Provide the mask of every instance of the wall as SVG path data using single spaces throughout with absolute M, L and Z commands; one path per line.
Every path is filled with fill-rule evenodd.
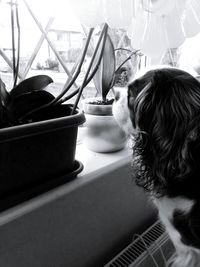
M 134 232 L 142 232 L 154 220 L 155 212 L 142 191 L 134 186 L 130 173 L 129 163 L 120 165 L 119 168 L 111 167 L 107 172 L 103 172 L 94 179 L 89 180 L 85 183 L 81 182 L 85 179 L 81 176 L 75 180 L 81 185 L 66 193 L 64 192 L 68 185 L 64 185 L 52 192 L 48 193 L 49 201 L 42 201 L 43 195 L 29 203 L 29 208 L 19 207 L 21 211 L 21 216 L 14 209 L 0 215 L 0 267 L 95 267 L 102 266 L 131 240 Z M 37 206 L 36 202 L 41 204 Z

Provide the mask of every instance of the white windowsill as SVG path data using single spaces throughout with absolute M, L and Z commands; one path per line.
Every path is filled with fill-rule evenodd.
M 95 177 L 102 173 L 106 172 L 110 169 L 112 169 L 120 167 L 127 163 L 129 160 L 130 162 L 131 150 L 127 148 L 126 148 L 120 151 L 112 153 L 99 153 L 93 152 L 89 150 L 82 144 L 77 146 L 76 157 L 76 159 L 80 160 L 83 164 L 84 168 L 82 172 L 79 176 L 83 178 L 84 178 L 84 182 L 89 181 L 95 176 Z
M 84 167 L 83 171 L 79 174 L 77 178 L 72 181 L 58 187 L 47 192 L 32 199 L 0 213 L 0 226 L 5 224 L 22 216 L 30 212 L 43 206 L 48 203 L 52 202 L 73 191 L 82 186 L 84 186 L 88 183 L 93 181 L 94 179 L 98 179 L 102 175 L 116 169 L 121 167 L 129 163 L 131 158 L 131 151 L 128 147 L 118 152 L 112 153 L 96 153 L 91 151 L 84 147 L 85 146 L 81 144 L 77 146 L 76 159 L 82 162 Z

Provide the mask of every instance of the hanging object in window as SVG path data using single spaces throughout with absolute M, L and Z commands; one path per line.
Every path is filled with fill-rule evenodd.
M 178 48 L 183 43 L 186 38 L 194 36 L 200 32 L 200 0 L 83 0 L 73 0 L 73 3 L 76 4 L 76 11 L 82 24 L 84 24 L 89 27 L 95 27 L 106 21 L 111 28 L 121 28 L 126 29 L 132 45 L 133 49 L 139 50 L 146 55 L 153 59 L 162 57 L 168 49 Z
M 129 38 L 131 39 L 131 43 L 133 48 L 137 50 L 140 50 L 143 42 L 143 38 L 147 22 L 147 14 L 144 14 L 141 9 L 138 8 L 137 11 L 137 16 L 132 18 L 131 24 L 129 25 L 127 33 Z
M 97 26 L 104 22 L 105 21 L 104 14 L 104 6 L 102 0 L 73 0 L 72 3 L 75 13 L 77 16 L 81 24 L 92 28 Z
M 197 21 L 200 21 L 200 1 L 198 0 L 191 0 L 190 4 L 192 8 L 195 13 L 195 17 L 199 20 Z
M 106 0 L 105 3 L 105 19 L 108 24 L 111 28 L 128 28 L 134 15 L 135 10 L 134 7 L 134 1 L 126 0 Z
M 141 0 L 142 5 L 143 9 L 144 10 L 150 13 L 161 16 L 163 15 L 167 15 L 168 14 L 175 8 L 176 2 L 175 0 Z M 183 1 L 185 0 L 181 0 Z
M 148 56 L 153 57 L 157 57 L 162 55 L 167 49 L 167 41 L 164 26 L 163 20 L 161 17 L 150 15 L 151 16 L 147 19 L 149 20 L 144 34 L 143 41 L 141 48 L 141 52 Z
M 184 12 L 183 15 L 183 26 L 186 38 L 187 37 L 192 37 L 196 35 L 196 34 L 200 32 L 200 22 L 192 5 L 192 1 L 188 2 L 187 7 Z
M 137 6 L 135 21 L 135 26 L 137 23 L 141 23 L 142 19 L 140 18 L 146 19 L 146 24 L 143 20 L 142 24 L 147 26 L 140 27 L 141 31 L 142 32 L 138 33 L 138 27 L 132 27 L 132 33 L 128 32 L 130 37 L 131 35 L 133 48 L 139 49 L 146 55 L 153 59 L 158 58 L 165 54 L 168 49 L 176 48 L 183 44 L 184 40 L 188 37 L 192 37 L 200 32 L 200 2 L 197 0 L 140 0 L 140 5 Z M 140 36 L 137 41 L 133 40 L 133 36 Z M 141 12 L 141 7 L 142 9 L 142 15 Z M 137 13 L 138 9 L 140 11 Z
M 176 8 L 166 16 L 162 19 L 164 19 L 164 27 L 166 32 L 167 44 L 168 48 L 176 48 L 180 46 L 184 42 L 185 38 L 185 37 L 181 21 L 181 16 L 179 12 L 180 10 Z
M 131 22 L 131 20 L 134 15 L 135 9 L 134 10 L 135 2 L 136 1 L 126 0 L 75 0 L 71 3 L 74 7 L 76 13 L 81 23 L 89 27 L 95 27 L 99 25 L 104 22 L 108 23 L 108 25 L 112 28 L 127 28 Z

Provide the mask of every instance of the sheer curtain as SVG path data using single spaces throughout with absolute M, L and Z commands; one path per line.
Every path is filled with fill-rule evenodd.
M 196 34 L 200 32 L 200 0 L 83 0 L 71 0 L 74 7 L 75 11 L 81 22 L 83 24 L 89 27 L 94 27 L 102 23 L 107 22 L 111 28 L 123 28 L 127 30 L 128 35 L 131 39 L 132 45 L 134 49 L 138 49 L 146 55 L 152 58 L 159 58 L 170 48 L 177 48 L 183 43 L 186 38 L 195 36 Z

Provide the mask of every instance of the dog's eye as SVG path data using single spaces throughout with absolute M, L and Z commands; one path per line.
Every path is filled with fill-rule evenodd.
M 133 108 L 134 107 L 134 103 L 135 99 L 134 97 L 129 95 L 128 100 L 128 104 L 130 108 Z

